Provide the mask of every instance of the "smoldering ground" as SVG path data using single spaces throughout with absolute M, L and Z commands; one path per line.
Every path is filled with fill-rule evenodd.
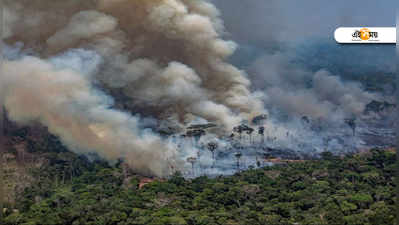
M 271 116 L 266 131 L 273 141 L 267 145 L 283 149 L 295 149 L 306 154 L 310 154 L 328 150 L 337 154 L 375 147 L 393 146 L 395 141 L 393 126 L 395 119 L 393 111 L 380 115 L 364 115 L 373 100 L 396 103 L 393 93 L 396 88 L 394 81 L 397 75 L 395 71 L 395 49 L 391 46 L 339 46 L 333 40 L 333 31 L 340 26 L 394 26 L 394 10 L 388 5 L 377 5 L 371 1 L 366 1 L 364 6 L 358 8 L 355 1 L 345 5 L 341 1 L 327 3 L 316 1 L 307 1 L 299 8 L 290 1 L 221 1 L 213 0 L 220 10 L 228 31 L 226 36 L 232 38 L 239 44 L 239 48 L 230 60 L 246 71 L 253 84 L 251 90 L 263 92 L 263 101 Z M 355 119 L 357 133 L 353 136 L 347 122 Z M 379 18 L 365 17 L 363 11 L 373 11 Z M 236 15 L 245 11 L 248 16 L 237 19 Z

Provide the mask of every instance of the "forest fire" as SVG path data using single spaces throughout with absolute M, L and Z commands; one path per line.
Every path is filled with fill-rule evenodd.
M 125 0 L 115 1 L 107 0 L 63 3 L 45 0 L 23 5 L 25 0 L 15 1 L 6 1 L 4 6 L 7 17 L 5 21 L 3 75 L 0 79 L 0 92 L 9 119 L 21 125 L 31 126 L 36 122 L 47 128 L 49 132 L 58 137 L 69 150 L 87 156 L 95 155 L 113 164 L 122 159 L 138 173 L 150 176 L 167 177 L 178 171 L 194 174 L 225 174 L 259 164 L 257 159 L 269 154 L 287 159 L 317 157 L 321 152 L 328 151 L 340 154 L 366 148 L 391 146 L 394 133 L 390 125 L 391 115 L 382 115 L 395 107 L 384 94 L 366 90 L 358 81 L 349 81 L 324 69 L 309 71 L 291 63 L 282 55 L 265 55 L 252 63 L 246 72 L 229 62 L 238 46 L 232 41 L 226 40 L 224 27 L 218 10 L 211 2 L 178 0 L 156 1 Z M 295 78 L 286 74 L 300 74 Z M 28 17 L 37 18 L 32 22 Z M 55 20 L 50 26 L 47 22 Z M 193 172 L 197 169 L 203 172 Z

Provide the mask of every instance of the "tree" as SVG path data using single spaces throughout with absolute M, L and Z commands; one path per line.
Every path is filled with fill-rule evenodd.
M 212 158 L 213 162 L 212 167 L 213 169 L 215 162 L 216 159 L 215 158 L 215 152 L 218 147 L 218 144 L 215 142 L 209 142 L 207 148 L 208 146 L 208 150 L 212 153 Z
M 166 180 L 156 180 L 141 189 L 127 188 L 123 186 L 121 168 L 110 166 L 100 161 L 86 162 L 93 166 L 83 167 L 81 173 L 76 173 L 71 181 L 56 186 L 53 178 L 42 175 L 40 185 L 28 187 L 17 204 L 20 211 L 9 214 L 5 219 L 6 225 L 17 224 L 91 224 L 146 225 L 157 224 L 170 225 L 181 224 L 234 225 L 249 224 L 253 225 L 274 224 L 362 224 L 377 225 L 393 224 L 395 199 L 393 179 L 394 174 L 388 168 L 396 163 L 388 159 L 381 169 L 369 154 L 335 161 L 315 160 L 299 163 L 292 163 L 242 171 L 231 176 L 224 176 L 211 178 L 203 176 L 192 179 L 186 179 L 178 173 Z M 52 166 L 39 169 L 40 174 L 52 172 L 54 176 L 63 174 L 63 168 L 54 171 Z M 378 181 L 370 185 L 369 181 L 361 177 L 373 176 L 378 173 Z M 56 162 L 66 156 L 56 154 L 52 156 Z M 34 196 L 40 196 L 41 201 L 34 201 Z M 134 176 L 135 187 L 139 176 Z M 383 157 L 391 158 L 390 152 Z M 357 181 L 353 183 L 348 180 L 353 178 Z M 239 151 L 236 159 L 240 158 Z
M 194 166 L 197 160 L 197 158 L 193 157 L 189 157 L 188 159 L 187 157 L 187 162 L 191 163 L 192 167 L 192 175 L 195 176 L 195 169 L 194 171 L 195 167 Z
M 242 157 L 242 153 L 241 152 L 237 152 L 236 154 L 235 152 L 235 156 L 237 161 L 236 162 L 237 166 L 237 170 L 240 171 L 240 158 Z
M 355 194 L 350 198 L 352 202 L 356 203 L 359 207 L 366 208 L 367 208 L 372 201 L 373 201 L 373 197 L 369 194 L 365 193 L 358 193 L 356 194 Z
M 261 134 L 261 142 L 263 145 L 264 141 L 264 135 L 265 127 L 261 126 L 260 128 L 259 126 L 258 133 L 260 136 Z
M 325 160 L 332 160 L 334 157 L 332 153 L 328 151 L 324 151 L 326 152 L 322 152 L 321 155 L 322 159 Z

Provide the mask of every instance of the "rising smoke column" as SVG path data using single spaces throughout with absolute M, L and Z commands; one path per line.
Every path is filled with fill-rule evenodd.
M 141 104 L 152 106 L 159 106 L 163 109 L 173 106 L 173 110 L 182 121 L 191 114 L 208 120 L 217 122 L 229 129 L 242 119 L 234 114 L 241 113 L 250 114 L 257 111 L 263 111 L 261 102 L 252 97 L 248 89 L 250 84 L 244 73 L 225 61 L 234 51 L 235 43 L 221 40 L 222 25 L 218 17 L 218 11 L 210 4 L 204 1 L 159 1 L 157 5 L 152 2 L 143 3 L 131 1 L 121 1 L 116 4 L 106 1 L 102 1 L 99 6 L 104 11 L 113 15 L 119 19 L 120 27 L 128 37 L 129 42 L 125 48 L 132 48 L 130 58 L 133 60 L 126 59 L 127 64 L 117 65 L 116 70 L 125 72 L 120 79 L 115 79 L 107 73 L 101 75 L 112 80 L 106 83 L 110 85 L 119 85 L 128 96 L 141 100 Z M 178 87 L 179 83 L 192 85 L 192 93 L 180 92 Z M 140 33 L 128 29 L 131 25 L 130 21 L 140 21 L 136 26 Z M 143 17 L 141 7 L 145 7 L 148 12 L 148 17 Z M 167 87 L 165 91 L 153 91 L 161 89 L 160 85 Z M 169 76 L 169 71 L 173 72 L 174 76 Z M 111 73 L 116 69 L 111 67 Z M 190 78 L 186 75 L 190 73 Z M 132 11 L 137 13 L 128 13 Z
M 144 1 L 140 0 L 132 1 L 123 0 L 115 1 L 103 0 L 92 4 L 91 7 L 74 5 L 72 1 L 51 3 L 47 5 L 59 8 L 64 6 L 73 9 L 78 8 L 73 14 L 70 10 L 66 10 L 65 16 L 57 16 L 65 19 L 54 25 L 40 30 L 40 34 L 31 34 L 36 40 L 43 55 L 50 55 L 64 51 L 69 48 L 83 47 L 94 49 L 107 59 L 97 77 L 107 88 L 121 90 L 132 99 L 133 106 L 140 107 L 152 107 L 155 114 L 166 111 L 174 111 L 181 123 L 191 116 L 197 116 L 219 123 L 227 129 L 230 129 L 243 118 L 264 111 L 261 101 L 257 100 L 249 90 L 250 82 L 244 73 L 225 61 L 235 51 L 235 44 L 229 41 L 225 41 L 220 38 L 223 29 L 218 10 L 207 1 L 190 1 L 168 0 Z M 32 22 L 22 21 L 12 22 L 10 30 L 24 30 L 35 27 L 41 28 L 41 23 L 51 19 L 56 14 L 49 8 L 36 7 L 36 9 L 22 9 L 24 15 L 36 13 L 39 21 Z M 178 90 L 173 91 L 178 83 L 188 84 L 194 88 L 192 96 Z M 25 42 L 32 42 L 18 33 L 9 36 L 9 40 L 20 39 Z M 9 3 L 14 6 L 7 11 L 18 13 L 18 3 Z M 176 75 L 171 76 L 167 75 L 170 70 L 176 71 Z M 190 75 L 186 76 L 187 71 Z
M 111 100 L 94 89 L 84 75 L 70 69 L 58 68 L 54 65 L 34 57 L 25 57 L 16 61 L 4 61 L 1 82 L 1 94 L 4 98 L 10 119 L 23 124 L 28 124 L 32 121 L 38 121 L 47 126 L 50 132 L 58 136 L 68 147 L 81 153 L 88 153 L 94 151 L 100 156 L 114 162 L 120 158 L 124 158 L 127 163 L 136 171 L 148 175 L 166 176 L 171 172 L 169 166 L 176 163 L 174 146 L 168 146 L 157 136 L 149 132 L 144 132 L 139 129 L 139 118 L 133 117 L 126 113 L 111 109 Z M 148 165 L 149 161 L 154 162 Z
M 249 91 L 250 82 L 244 72 L 227 63 L 226 59 L 235 51 L 235 43 L 222 40 L 223 26 L 217 9 L 207 1 L 161 0 L 101 0 L 97 1 L 53 0 L 14 0 L 5 2 L 7 19 L 5 42 L 10 45 L 20 42 L 24 45 L 23 50 L 34 55 L 11 58 L 5 62 L 0 84 L 0 90 L 11 120 L 25 124 L 34 121 L 39 121 L 55 134 L 72 150 L 79 153 L 95 152 L 111 162 L 123 157 L 136 172 L 150 175 L 165 176 L 171 173 L 171 167 L 180 168 L 181 163 L 177 158 L 177 152 L 157 135 L 141 129 L 140 118 L 131 116 L 129 112 L 119 111 L 113 108 L 120 96 L 116 94 L 109 96 L 103 94 L 113 90 L 126 96 L 130 104 L 129 111 L 136 112 L 142 110 L 159 119 L 176 118 L 174 123 L 188 123 L 198 117 L 217 123 L 224 129 L 230 129 L 242 120 L 264 111 L 261 101 Z M 84 49 L 93 51 L 100 60 L 96 62 L 83 63 L 82 51 L 72 49 Z

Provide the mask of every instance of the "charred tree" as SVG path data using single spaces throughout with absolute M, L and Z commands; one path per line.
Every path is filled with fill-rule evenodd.
M 236 160 L 237 171 L 240 172 L 240 160 L 242 156 L 242 153 L 241 152 L 237 152 L 235 155 L 237 162 Z
M 213 159 L 212 168 L 213 168 L 215 164 L 215 152 L 218 147 L 218 144 L 215 142 L 211 142 L 207 144 L 209 145 L 207 146 L 209 151 L 212 153 L 212 161 Z
M 188 159 L 187 157 L 187 162 L 191 163 L 192 167 L 192 174 L 194 178 L 195 175 L 195 164 L 197 160 L 197 158 L 193 157 L 189 157 Z
M 264 141 L 264 133 L 265 129 L 262 125 L 260 128 L 259 126 L 258 133 L 261 137 L 261 142 L 263 145 Z
M 352 129 L 353 135 L 354 136 L 355 136 L 356 128 L 356 118 L 351 118 L 349 119 L 345 119 L 345 123 Z
M 249 136 L 249 141 L 251 145 L 252 143 L 252 134 L 254 130 L 254 129 L 251 128 L 246 131 L 246 132 Z

